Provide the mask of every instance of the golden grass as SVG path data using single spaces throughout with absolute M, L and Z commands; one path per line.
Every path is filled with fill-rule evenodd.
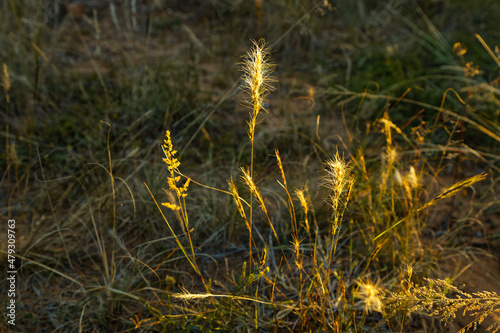
M 237 83 L 207 115 L 191 138 L 179 154 L 173 144 L 188 131 L 173 134 L 167 130 L 162 146 L 162 163 L 145 164 L 149 157 L 139 159 L 137 169 L 148 169 L 147 188 L 163 220 L 156 225 L 151 211 L 136 213 L 136 202 L 118 161 L 111 158 L 110 130 L 107 143 L 108 166 L 98 165 L 106 173 L 83 190 L 90 192 L 105 189 L 110 192 L 93 199 L 86 192 L 85 201 L 70 204 L 83 207 L 67 215 L 73 224 L 65 225 L 56 218 L 55 210 L 65 210 L 66 201 L 54 209 L 49 191 L 43 204 L 50 206 L 54 219 L 54 231 L 26 243 L 26 256 L 17 256 L 26 262 L 22 269 L 29 272 L 32 281 L 45 276 L 35 266 L 70 284 L 60 295 L 68 291 L 84 305 L 63 313 L 70 318 L 76 312 L 79 331 L 92 330 L 85 322 L 91 317 L 93 331 L 114 329 L 107 321 L 118 317 L 123 327 L 144 331 L 286 331 L 315 332 L 408 331 L 405 316 L 424 313 L 445 321 L 453 320 L 458 313 L 469 314 L 473 320 L 460 331 L 476 329 L 486 318 L 499 313 L 500 296 L 493 292 L 465 293 L 446 280 L 433 277 L 438 255 L 446 246 L 438 236 L 422 236 L 433 232 L 432 208 L 445 207 L 443 200 L 456 196 L 465 197 L 470 188 L 489 177 L 491 193 L 498 180 L 489 172 L 470 177 L 457 171 L 451 186 L 443 185 L 439 177 L 450 154 L 470 154 L 482 162 L 498 158 L 492 153 L 475 151 L 460 141 L 454 141 L 453 134 L 465 124 L 497 141 L 496 122 L 467 114 L 470 100 L 485 91 L 498 95 L 497 83 L 478 84 L 480 69 L 471 62 L 465 62 L 466 46 L 455 44 L 453 52 L 463 60 L 462 67 L 468 98 L 460 98 L 462 91 L 450 89 L 466 111 L 445 106 L 445 93 L 441 106 L 407 99 L 408 90 L 399 97 L 382 93 L 354 93 L 339 87 L 340 95 L 351 101 L 359 97 L 364 100 L 385 100 L 384 116 L 343 142 L 342 150 L 328 143 L 317 114 L 315 135 L 295 129 L 285 145 L 298 136 L 310 145 L 298 149 L 300 153 L 281 154 L 277 148 L 268 151 L 269 160 L 254 159 L 255 142 L 270 143 L 257 133 L 276 81 L 270 47 L 263 40 L 255 41 L 241 63 L 245 106 L 251 109 L 247 131 L 251 146 L 249 165 L 238 158 L 230 171 L 221 175 L 206 169 L 211 187 L 182 174 L 180 159 L 189 158 L 190 150 L 186 148 L 201 130 L 213 149 L 209 118 L 231 96 Z M 12 83 L 6 63 L 3 68 L 3 86 L 6 93 L 6 134 L 7 182 L 11 181 L 10 170 L 25 162 L 18 157 L 15 144 L 9 144 L 10 93 L 22 75 L 12 72 Z M 400 103 L 422 107 L 437 113 L 432 130 L 417 114 L 403 127 L 394 115 L 394 106 Z M 431 144 L 430 135 L 444 117 L 453 119 L 448 139 L 443 146 Z M 91 230 L 84 253 L 67 251 L 66 239 L 72 232 L 80 242 L 81 230 Z M 331 6 L 326 0 L 317 2 L 275 44 L 293 29 Z M 309 89 L 304 98 L 321 103 L 321 97 L 332 90 Z M 120 211 L 127 202 L 129 193 L 133 204 L 133 217 L 120 217 Z M 98 272 L 77 274 L 72 265 L 78 261 Z M 33 43 L 35 55 L 51 65 L 49 54 Z M 66 256 L 58 257 L 62 250 L 46 251 L 41 245 L 62 246 Z M 196 46 L 201 44 L 193 29 L 183 25 Z M 155 196 L 163 183 L 167 199 L 157 201 Z M 48 189 L 41 157 L 38 152 L 42 184 Z M 265 2 L 255 0 L 259 24 Z M 110 100 L 103 76 L 97 73 L 108 104 Z M 121 237 L 123 229 L 134 236 L 135 243 L 128 245 L 130 235 Z M 490 55 L 495 55 L 481 37 L 476 36 Z M 86 174 L 71 175 L 83 184 Z M 166 166 L 166 175 L 155 168 L 156 164 Z M 500 331 L 500 323 L 489 326 L 490 331 Z M 451 239 L 458 230 L 444 231 Z M 223 183 L 227 181 L 226 189 L 217 188 L 218 181 Z M 409 131 L 412 120 L 422 121 Z M 134 156 L 139 148 L 135 147 L 126 156 Z M 470 214 L 463 221 L 480 219 Z M 61 242 L 50 237 L 57 232 Z M 16 173 L 17 189 L 22 185 Z M 50 286 L 52 277 L 42 282 Z M 55 314 L 50 320 L 59 325 Z M 136 240 L 153 236 L 151 241 Z M 34 235 L 40 230 L 34 223 Z M 414 272 L 413 263 L 421 269 Z M 254 201 L 260 210 L 254 211 Z
M 6 94 L 6 100 L 8 104 L 10 101 L 9 93 L 10 87 L 10 79 L 7 66 L 4 62 L 3 67 L 3 84 Z
M 440 319 L 444 322 L 452 320 L 456 318 L 457 314 L 468 315 L 472 320 L 456 333 L 463 333 L 470 330 L 476 330 L 481 323 L 488 317 L 500 312 L 500 295 L 494 292 L 489 291 L 485 291 L 469 293 L 463 291 L 452 285 L 449 281 L 440 279 L 425 279 L 428 285 L 416 286 L 409 277 L 405 282 L 408 286 L 404 291 L 398 292 L 390 292 L 386 299 L 388 311 L 400 308 L 405 308 L 411 313 L 425 312 Z M 498 320 L 485 329 L 486 331 L 494 333 L 500 331 L 500 323 Z
M 269 56 L 270 52 L 265 41 L 262 39 L 257 42 L 253 41 L 254 46 L 247 54 L 241 64 L 241 69 L 244 73 L 242 78 L 243 84 L 243 88 L 247 93 L 249 97 L 247 102 L 252 111 L 250 117 L 248 134 L 252 142 L 254 141 L 257 120 L 260 110 L 266 110 L 265 107 L 269 93 L 275 89 L 273 85 L 276 81 L 275 77 L 272 75 L 275 65 L 270 61 Z
M 415 287 L 410 280 L 413 272 L 410 268 L 406 288 L 401 292 L 388 292 L 378 283 L 371 283 L 369 268 L 379 258 L 379 254 L 386 242 L 379 243 L 372 251 L 370 257 L 353 277 L 336 267 L 343 260 L 335 255 L 344 229 L 342 224 L 350 199 L 360 199 L 360 194 L 356 192 L 354 165 L 360 170 L 365 183 L 370 181 L 363 151 L 358 149 L 358 159 L 348 160 L 337 151 L 333 157 L 325 162 L 323 184 L 328 191 L 326 201 L 331 210 L 329 238 L 321 238 L 317 225 L 312 231 L 309 218 L 312 209 L 314 217 L 314 207 L 307 189 L 295 189 L 294 193 L 303 213 L 303 229 L 298 228 L 299 217 L 289 190 L 282 159 L 277 148 L 275 154 L 281 179 L 280 186 L 285 192 L 291 228 L 290 257 L 282 250 L 281 263 L 277 267 L 273 239 L 266 241 L 255 225 L 252 204 L 254 197 L 265 216 L 270 230 L 278 243 L 288 235 L 279 235 L 271 218 L 273 213 L 268 207 L 265 196 L 254 181 L 254 159 L 253 150 L 258 114 L 264 107 L 275 80 L 271 75 L 273 67 L 269 61 L 269 52 L 262 39 L 248 52 L 243 63 L 243 76 L 244 88 L 249 97 L 248 103 L 252 109 L 248 132 L 251 143 L 251 166 L 239 168 L 241 175 L 240 179 L 250 194 L 250 202 L 243 201 L 233 178 L 228 182 L 229 192 L 221 191 L 230 195 L 237 211 L 243 220 L 249 236 L 248 248 L 249 265 L 244 264 L 239 282 L 235 280 L 236 289 L 230 293 L 213 293 L 205 282 L 206 293 L 191 292 L 184 288 L 171 296 L 184 302 L 190 307 L 205 299 L 211 300 L 213 306 L 223 312 L 222 300 L 229 299 L 248 309 L 242 302 L 253 302 L 253 314 L 247 316 L 255 329 L 264 325 L 261 317 L 266 306 L 282 308 L 281 312 L 274 314 L 279 318 L 286 313 L 294 312 L 302 323 L 302 327 L 318 327 L 329 330 L 341 331 L 353 325 L 363 327 L 370 312 L 382 313 L 384 320 L 389 320 L 391 311 L 400 310 L 410 313 L 423 310 L 434 316 L 440 316 L 445 320 L 452 318 L 458 309 L 472 311 L 476 319 L 463 330 L 474 328 L 500 304 L 497 295 L 489 292 L 466 294 L 442 280 L 432 280 L 432 287 Z M 410 260 L 411 246 L 422 247 L 422 243 L 410 241 L 414 232 L 409 225 L 418 219 L 418 213 L 486 178 L 486 174 L 477 175 L 458 182 L 425 204 L 417 206 L 422 192 L 422 173 L 411 164 L 404 173 L 400 172 L 400 148 L 394 144 L 393 131 L 407 141 L 411 140 L 391 121 L 387 113 L 380 121 L 386 140 L 386 152 L 382 158 L 381 171 L 377 186 L 363 185 L 378 195 L 370 195 L 371 204 L 387 210 L 385 217 L 396 216 L 398 200 L 404 203 L 406 216 L 394 224 L 379 224 L 377 228 L 384 227 L 383 231 L 377 235 L 372 232 L 362 236 L 367 243 L 376 241 L 383 236 L 391 237 L 402 243 Z M 170 175 L 168 182 L 170 190 L 177 194 L 178 203 L 163 203 L 169 208 L 182 212 L 191 251 L 190 256 L 181 248 L 201 279 L 202 275 L 197 267 L 194 246 L 188 232 L 185 197 L 189 180 L 182 188 L 176 185 L 180 179 L 178 167 L 180 163 L 176 158 L 169 131 L 164 146 L 165 159 Z M 460 293 L 466 299 L 448 298 L 444 295 L 449 291 Z M 254 239 L 254 227 L 261 241 L 261 251 Z M 407 230 L 399 232 L 396 227 L 406 221 Z M 360 322 L 354 323 L 358 312 L 364 313 Z M 259 254 L 259 259 L 253 264 L 253 253 Z M 396 195 L 399 187 L 402 192 L 401 200 Z M 397 244 L 391 244 L 390 248 L 397 252 Z M 289 295 L 276 298 L 276 293 Z M 349 228 L 354 227 L 350 216 Z M 390 205 L 383 203 L 389 198 Z M 287 282 L 277 283 L 284 278 Z

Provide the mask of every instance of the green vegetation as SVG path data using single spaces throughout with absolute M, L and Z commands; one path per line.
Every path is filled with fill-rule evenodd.
M 500 55 L 495 21 L 500 5 L 495 0 L 482 3 L 415 0 L 382 2 L 277 0 L 147 1 L 63 3 L 40 0 L 8 0 L 0 5 L 6 17 L 0 24 L 2 83 L 0 106 L 3 113 L 1 203 L 2 217 L 16 220 L 17 310 L 16 327 L 9 325 L 2 305 L 1 331 L 122 332 L 441 332 L 447 324 L 452 331 L 500 331 L 500 264 L 500 212 L 496 192 L 500 178 L 499 81 Z M 7 246 L 1 241 L 0 266 L 7 265 Z

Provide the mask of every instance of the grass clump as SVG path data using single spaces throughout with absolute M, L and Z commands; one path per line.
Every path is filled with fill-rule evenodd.
M 477 175 L 455 184 L 425 204 L 421 204 L 423 167 L 417 172 L 413 165 L 403 177 L 399 171 L 398 155 L 401 148 L 395 144 L 392 132 L 408 140 L 405 135 L 387 116 L 379 121 L 386 138 L 386 153 L 382 158 L 380 175 L 375 183 L 367 170 L 362 151 L 349 162 L 336 151 L 334 158 L 324 162 L 324 186 L 327 190 L 324 199 L 331 213 L 317 215 L 306 191 L 295 188 L 297 207 L 290 193 L 285 170 L 279 151 L 274 151 L 281 180 L 277 182 L 284 194 L 290 220 L 290 228 L 277 228 L 273 221 L 277 213 L 275 208 L 269 209 L 264 196 L 254 180 L 254 160 L 252 156 L 250 168 L 240 167 L 241 182 L 247 186 L 250 197 L 248 202 L 241 197 L 235 180 L 228 180 L 229 191 L 219 190 L 231 196 L 248 232 L 247 262 L 243 262 L 239 275 L 230 278 L 228 285 L 218 282 L 220 289 L 203 282 L 206 293 L 191 292 L 184 288 L 171 297 L 185 302 L 180 311 L 209 312 L 197 325 L 214 321 L 219 325 L 238 330 L 251 328 L 255 330 L 288 329 L 304 331 L 329 330 L 339 332 L 354 328 L 362 329 L 373 325 L 390 329 L 405 324 L 393 320 L 394 308 L 410 313 L 454 302 L 445 298 L 443 289 L 418 289 L 411 284 L 407 291 L 386 293 L 388 286 L 399 278 L 397 271 L 391 271 L 389 267 L 400 266 L 409 261 L 420 261 L 429 253 L 419 238 L 422 228 L 420 212 L 486 178 L 486 174 Z M 268 51 L 263 49 L 264 42 L 260 40 L 246 58 L 243 81 L 250 97 L 252 111 L 249 123 L 249 135 L 252 152 L 258 115 L 269 90 L 270 68 L 263 61 Z M 348 209 L 349 201 L 363 202 L 366 195 L 361 192 L 368 192 L 370 202 L 364 204 L 374 207 L 369 215 L 376 220 L 372 227 L 355 227 L 353 223 L 354 215 Z M 171 189 L 177 191 L 174 183 L 180 179 L 177 160 L 171 157 L 175 154 L 167 131 L 166 161 L 171 175 L 168 180 Z M 191 249 L 191 255 L 187 254 L 173 228 L 168 225 L 180 248 L 201 280 L 206 281 L 195 259 L 195 251 L 189 231 L 186 240 Z M 355 168 L 359 169 L 361 177 L 367 181 L 360 192 L 355 185 Z M 375 272 L 385 271 L 385 283 L 370 283 L 371 278 L 383 278 Z M 182 208 L 169 203 L 164 205 L 183 214 L 185 201 Z M 252 203 L 255 197 L 263 216 L 254 211 Z M 360 255 L 370 255 L 360 263 L 354 260 Z M 443 319 L 450 319 L 456 308 L 447 312 Z M 491 313 L 487 311 L 476 319 L 476 323 Z M 380 224 L 377 212 L 388 221 Z M 348 214 L 348 226 L 343 226 L 346 210 Z M 263 230 L 262 218 L 267 221 L 267 232 Z M 291 239 L 291 245 L 282 244 L 282 239 Z M 442 313 L 435 309 L 431 315 Z M 186 195 L 183 190 L 178 199 Z M 402 255 L 397 259 L 392 253 Z M 404 221 L 406 228 L 399 228 Z M 312 215 L 314 224 L 308 221 Z M 418 304 L 409 307 L 408 302 Z M 328 223 L 320 222 L 325 217 Z M 189 230 L 186 224 L 182 231 Z M 373 318 L 370 313 L 379 313 Z M 366 246 L 369 252 L 360 248 Z M 482 297 L 488 293 L 478 293 Z

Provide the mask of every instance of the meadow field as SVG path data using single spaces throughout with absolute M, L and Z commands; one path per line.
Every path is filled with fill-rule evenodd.
M 90 0 L 86 1 L 8 0 L 0 1 L 0 108 L 1 112 L 0 251 L 0 332 L 500 332 L 500 202 L 497 196 L 500 178 L 500 38 L 498 1 L 400 0 L 379 1 L 355 0 Z

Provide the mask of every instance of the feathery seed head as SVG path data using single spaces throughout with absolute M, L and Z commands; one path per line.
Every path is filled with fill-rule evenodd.
M 465 65 L 464 70 L 465 76 L 471 78 L 475 76 L 476 75 L 481 74 L 481 71 L 480 71 L 478 66 L 474 66 L 473 63 L 474 62 L 467 62 Z
M 293 236 L 292 244 L 293 244 L 295 256 L 295 263 L 300 272 L 301 269 L 302 271 L 303 266 L 302 262 L 302 258 L 300 250 L 300 240 L 295 236 Z
M 261 269 L 262 271 L 263 267 L 267 264 L 268 257 L 269 247 L 267 243 L 265 243 L 263 247 L 262 255 L 260 261 L 259 265 L 259 269 Z
M 354 182 L 354 177 L 352 174 L 352 167 L 349 162 L 346 162 L 343 156 L 339 157 L 338 150 L 334 158 L 335 159 L 330 160 L 325 163 L 325 169 L 327 174 L 324 181 L 325 186 L 333 192 L 330 196 L 332 208 L 336 211 L 341 201 L 342 193 L 346 192 L 346 205 Z
M 167 180 L 170 190 L 174 191 L 177 195 L 178 199 L 182 198 L 187 196 L 187 190 L 190 183 L 190 179 L 188 179 L 183 186 L 179 187 L 178 188 L 177 183 L 181 177 L 174 174 L 179 173 L 178 167 L 180 166 L 180 162 L 174 157 L 177 151 L 173 149 L 173 144 L 172 144 L 170 131 L 167 130 L 162 148 L 166 158 L 163 158 L 163 162 L 167 165 L 167 167 L 170 173 L 170 177 L 167 177 Z M 179 210 L 180 208 L 178 205 L 170 203 L 161 203 L 165 206 L 173 210 Z
M 282 163 L 279 153 L 279 150 L 277 149 L 275 149 L 276 156 L 281 175 L 284 182 L 285 187 L 287 186 L 286 179 Z
M 415 168 L 412 166 L 411 166 L 409 171 L 406 176 L 405 179 L 408 183 L 411 188 L 418 188 L 420 184 L 420 182 L 418 177 L 416 174 Z
M 191 293 L 186 289 L 184 287 L 180 287 L 180 288 L 182 292 L 172 294 L 173 297 L 179 299 L 185 300 L 200 299 L 211 297 L 215 296 L 214 295 L 210 293 Z
M 373 311 L 382 312 L 383 304 L 380 295 L 381 291 L 379 287 L 375 284 L 368 282 L 361 282 L 359 285 L 359 292 L 357 296 L 362 301 L 364 310 L 367 313 Z
M 254 182 L 250 174 L 249 170 L 242 167 L 241 169 L 242 173 L 242 179 L 247 185 L 252 194 L 255 196 L 261 207 L 263 211 L 267 214 L 267 210 L 262 196 L 260 192 Z
M 239 213 L 244 218 L 246 225 L 247 229 L 251 232 L 251 227 L 245 213 L 241 198 L 240 197 L 237 189 L 233 179 L 231 177 L 231 181 L 228 182 L 229 187 L 230 191 Z
M 304 211 L 305 219 L 304 223 L 307 231 L 309 234 L 310 228 L 308 218 L 308 214 L 310 202 L 310 196 L 306 195 L 304 190 L 300 189 L 295 189 L 295 194 L 297 197 Z
M 395 169 L 394 172 L 394 178 L 396 182 L 399 186 L 403 186 L 403 179 L 401 175 L 401 174 L 398 169 Z
M 382 131 L 385 132 L 387 142 L 387 146 L 389 146 L 392 144 L 391 127 L 392 122 L 390 121 L 388 116 L 387 113 L 385 113 L 383 118 L 379 120 L 383 125 L 384 127 Z
M 174 211 L 182 209 L 180 207 L 180 206 L 168 202 L 164 202 L 163 204 L 162 202 L 162 205 Z
M 262 0 L 255 0 L 256 6 L 257 17 L 258 25 L 259 26 L 261 25 L 262 15 Z
M 408 275 L 407 280 L 410 281 L 411 281 L 412 275 L 413 277 L 414 267 L 411 265 L 413 264 L 406 264 L 405 268 L 403 269 L 407 274 Z
M 310 197 L 308 196 L 306 196 L 305 191 L 301 189 L 295 189 L 295 193 L 301 205 L 306 213 L 308 212 L 309 208 L 310 201 Z
M 4 80 L 4 87 L 6 91 L 9 91 L 10 89 L 10 79 L 7 66 L 4 62 L 3 66 Z
M 265 110 L 264 105 L 267 101 L 267 97 L 270 91 L 274 90 L 272 83 L 276 82 L 276 79 L 271 75 L 275 65 L 269 60 L 269 50 L 266 46 L 266 42 L 262 39 L 257 42 L 252 40 L 254 47 L 249 51 L 248 51 L 241 64 L 241 69 L 244 73 L 242 77 L 243 83 L 242 89 L 246 91 L 250 97 L 247 102 L 252 110 L 251 117 L 249 124 L 249 138 L 253 141 L 256 123 L 257 123 L 257 116 L 261 108 Z
M 242 180 L 246 183 L 251 192 L 255 194 L 256 191 L 257 193 L 257 189 L 248 169 L 248 168 L 241 167 L 240 169 L 242 173 L 242 177 L 241 175 Z

